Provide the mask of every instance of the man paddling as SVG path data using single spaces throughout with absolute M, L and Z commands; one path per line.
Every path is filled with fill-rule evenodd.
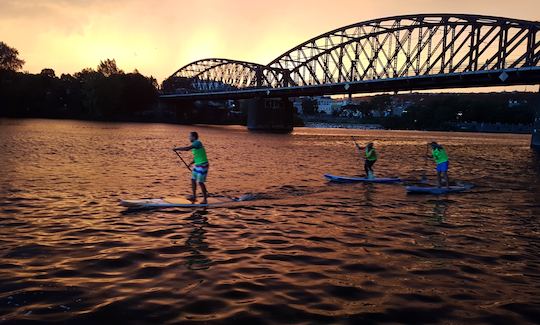
M 375 150 L 374 146 L 372 142 L 369 142 L 365 148 L 360 147 L 355 140 L 355 144 L 360 151 L 366 150 L 365 151 L 365 160 L 364 167 L 366 175 L 366 178 L 370 179 L 374 179 L 375 178 L 373 168 L 373 166 L 377 160 L 377 154 Z
M 197 184 L 198 183 L 201 189 L 204 198 L 201 204 L 207 204 L 207 190 L 205 184 L 206 179 L 208 174 L 209 164 L 204 146 L 200 140 L 197 132 L 190 132 L 189 139 L 192 145 L 184 147 L 177 147 L 172 150 L 177 151 L 187 151 L 191 150 L 193 155 L 193 160 L 188 166 L 196 165 L 195 166 L 192 171 L 192 195 L 189 199 L 195 203 L 196 198 L 196 194 Z
M 448 156 L 444 148 L 436 142 L 431 142 L 432 156 L 436 164 L 437 175 L 438 187 L 440 188 L 442 185 L 442 178 L 444 177 L 447 189 L 449 186 L 449 182 L 448 173 L 449 161 Z

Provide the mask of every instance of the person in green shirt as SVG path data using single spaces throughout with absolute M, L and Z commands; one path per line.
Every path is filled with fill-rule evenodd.
M 371 142 L 369 143 L 368 143 L 365 149 L 365 162 L 364 166 L 367 177 L 367 178 L 372 179 L 376 176 L 374 176 L 373 166 L 377 160 L 377 155 L 376 151 L 372 142 Z
M 376 176 L 374 176 L 373 166 L 377 160 L 377 154 L 375 150 L 374 146 L 372 142 L 368 143 L 366 147 L 362 148 L 355 142 L 356 145 L 360 151 L 365 150 L 365 160 L 364 167 L 366 175 L 366 178 L 371 179 L 372 179 Z
M 447 188 L 449 188 L 449 180 L 448 175 L 449 161 L 448 156 L 444 148 L 436 142 L 431 143 L 432 152 L 432 156 L 436 164 L 437 175 L 438 187 L 442 187 L 442 178 L 444 178 Z
M 196 194 L 197 184 L 198 183 L 201 189 L 204 198 L 201 204 L 207 204 L 207 200 L 208 194 L 205 184 L 207 178 L 209 167 L 209 163 L 207 157 L 205 148 L 200 140 L 197 132 L 190 132 L 189 139 L 192 145 L 184 147 L 177 147 L 172 150 L 177 151 L 187 151 L 191 150 L 193 155 L 193 161 L 188 165 L 190 166 L 195 165 L 192 171 L 192 196 L 189 197 L 191 201 L 195 202 L 196 198 Z

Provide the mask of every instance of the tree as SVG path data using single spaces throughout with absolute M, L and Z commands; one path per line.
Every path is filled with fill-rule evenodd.
M 371 98 L 370 105 L 371 103 L 372 109 L 377 111 L 382 112 L 391 107 L 392 103 L 392 96 L 387 94 L 383 94 L 381 95 L 377 95 Z
M 18 58 L 19 52 L 14 48 L 9 47 L 6 43 L 0 41 L 0 70 L 4 70 L 17 71 L 21 69 L 25 62 L 24 60 Z
M 56 77 L 55 72 L 53 69 L 47 68 L 43 68 L 40 74 L 47 77 L 54 78 Z
M 318 105 L 316 100 L 312 98 L 306 98 L 301 101 L 302 110 L 304 115 L 315 115 L 318 111 Z
M 101 61 L 97 68 L 97 72 L 98 72 L 107 77 L 118 74 L 123 74 L 124 72 L 118 68 L 115 59 L 107 59 L 102 61 Z

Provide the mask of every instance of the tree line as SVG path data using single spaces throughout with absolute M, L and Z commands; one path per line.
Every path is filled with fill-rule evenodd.
M 106 59 L 100 62 L 96 68 L 86 68 L 74 74 L 62 74 L 58 77 L 53 69 L 45 68 L 38 75 L 20 71 L 25 62 L 19 58 L 17 50 L 8 46 L 5 42 L 0 42 L 0 116 L 15 117 L 77 118 L 82 119 L 111 120 L 128 120 L 153 108 L 157 102 L 158 94 L 158 84 L 155 78 L 143 76 L 137 70 L 127 73 L 121 70 L 114 59 Z
M 368 97 L 334 109 L 332 116 L 340 119 L 349 118 L 351 122 L 368 123 L 377 123 L 391 129 L 409 129 L 446 130 L 453 129 L 458 123 L 494 123 L 531 125 L 535 117 L 535 112 L 540 106 L 538 93 L 502 92 L 504 93 L 448 93 L 426 94 L 419 93 L 395 95 L 384 94 Z M 301 102 L 303 115 L 312 115 L 311 119 L 321 116 L 329 119 L 319 112 L 317 101 L 312 98 L 306 98 Z
M 539 97 L 538 93 L 524 93 L 512 92 L 510 93 L 459 93 L 433 94 L 418 96 L 411 96 L 411 104 L 404 110 L 402 115 L 398 117 L 394 116 L 385 119 L 382 124 L 387 128 L 400 129 L 452 130 L 457 123 L 494 123 L 531 125 L 534 119 Z

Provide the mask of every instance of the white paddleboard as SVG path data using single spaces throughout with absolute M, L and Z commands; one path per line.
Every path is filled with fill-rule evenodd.
M 210 207 L 223 205 L 229 203 L 235 202 L 234 200 L 226 198 L 208 198 L 208 204 L 201 204 L 202 198 L 198 198 L 198 200 L 194 202 L 186 198 L 176 197 L 169 197 L 167 198 L 154 198 L 146 199 L 124 200 L 120 200 L 120 205 L 125 207 L 132 208 L 170 208 L 174 207 L 179 208 L 187 208 Z

